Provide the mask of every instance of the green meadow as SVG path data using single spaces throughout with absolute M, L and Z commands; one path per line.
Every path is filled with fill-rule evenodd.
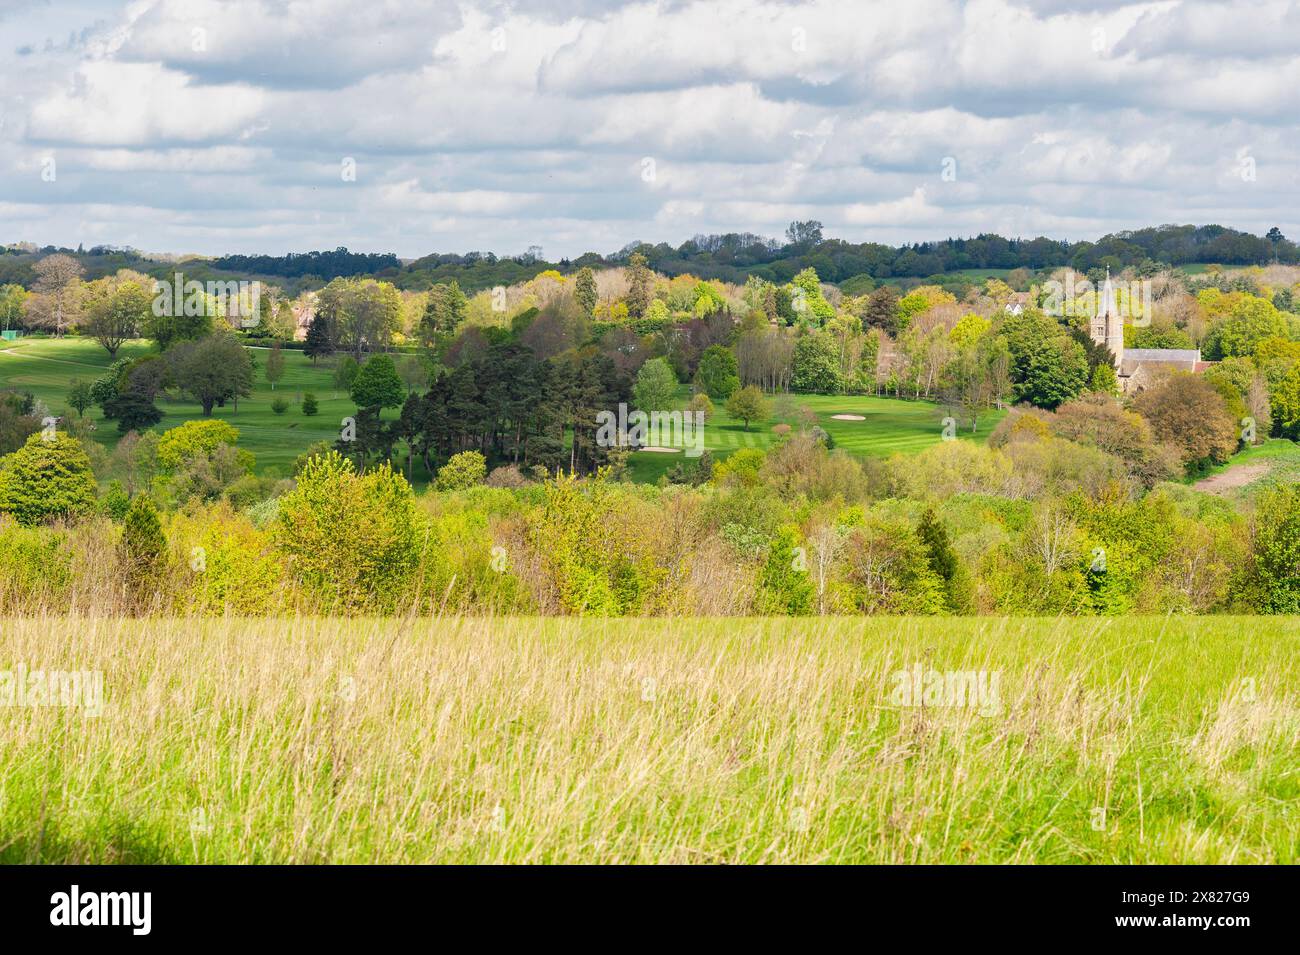
M 100 706 L 0 705 L 0 863 L 1295 863 L 1300 837 L 1298 642 L 1295 619 L 1147 617 L 1104 619 L 931 618 L 675 619 L 150 619 L 38 617 L 0 622 L 0 667 L 99 672 Z M 980 674 L 989 692 L 930 696 L 934 674 Z M 909 699 L 902 674 L 917 674 L 927 690 Z

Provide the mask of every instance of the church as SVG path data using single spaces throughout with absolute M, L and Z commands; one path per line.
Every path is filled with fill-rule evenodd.
M 1122 393 L 1135 393 L 1144 390 L 1172 371 L 1201 372 L 1212 363 L 1202 361 L 1200 349 L 1133 349 L 1124 347 L 1123 316 L 1118 306 L 1115 291 L 1108 270 L 1105 282 L 1098 296 L 1097 311 L 1091 322 L 1090 337 L 1095 343 L 1107 346 L 1113 355 L 1119 386 Z

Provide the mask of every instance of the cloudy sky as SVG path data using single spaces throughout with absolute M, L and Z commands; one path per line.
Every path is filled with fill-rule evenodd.
M 1272 0 L 1117 2 L 1110 0 L 832 0 L 804 3 L 727 0 L 619 4 L 600 0 L 229 0 L 0 0 L 0 242 L 129 245 L 150 251 L 279 253 L 340 246 L 412 257 L 435 251 L 519 252 L 539 244 L 549 258 L 616 249 L 633 240 L 680 242 L 698 232 L 750 231 L 777 237 L 793 218 L 820 218 L 830 236 L 892 243 L 989 231 L 1075 239 L 1164 222 L 1220 223 L 1261 233 L 1276 223 L 1293 239 L 1300 231 L 1300 3 Z

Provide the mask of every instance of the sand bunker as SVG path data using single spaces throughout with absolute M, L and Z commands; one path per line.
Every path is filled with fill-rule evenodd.
M 638 449 L 645 452 L 671 454 L 680 453 L 680 449 L 676 448 L 652 446 L 648 446 Z
M 831 416 L 833 420 L 856 421 L 866 421 L 865 416 L 852 414 L 836 414 Z

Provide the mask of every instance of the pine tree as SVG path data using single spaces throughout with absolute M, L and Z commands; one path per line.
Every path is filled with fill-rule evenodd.
M 319 357 L 331 355 L 335 350 L 335 345 L 327 317 L 318 313 L 311 321 L 308 327 L 305 342 L 304 353 L 312 359 L 314 364 Z
M 575 276 L 575 296 L 587 316 L 591 316 L 596 306 L 598 298 L 596 285 L 593 272 L 590 267 L 582 267 Z
M 917 530 L 917 536 L 925 548 L 930 568 L 943 582 L 949 609 L 955 611 L 961 610 L 965 603 L 964 583 L 959 560 L 951 545 L 947 530 L 932 507 L 927 507 L 920 520 Z
M 629 316 L 634 319 L 642 318 L 649 305 L 651 294 L 651 273 L 645 256 L 635 252 L 629 259 L 628 273 L 629 281 L 629 290 L 625 299 Z
M 157 510 L 151 498 L 142 494 L 132 499 L 125 516 L 121 545 L 128 589 L 137 601 L 156 586 L 157 579 L 162 569 L 167 545 Z

